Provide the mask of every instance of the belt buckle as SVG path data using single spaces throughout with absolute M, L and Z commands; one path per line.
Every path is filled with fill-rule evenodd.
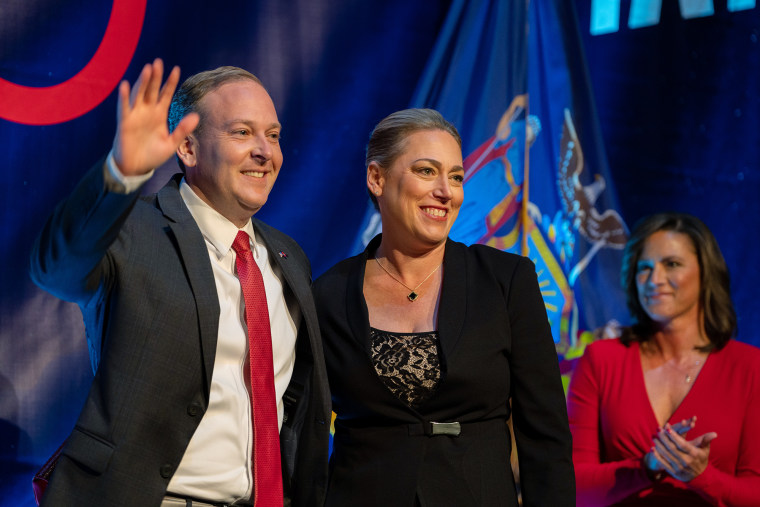
M 443 423 L 439 422 L 431 422 L 431 435 L 438 435 L 459 436 L 461 432 L 461 426 L 459 422 L 447 422 Z

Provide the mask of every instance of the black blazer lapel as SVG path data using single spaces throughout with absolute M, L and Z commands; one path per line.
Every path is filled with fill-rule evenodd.
M 438 327 L 439 337 L 444 354 L 443 359 L 450 357 L 461 335 L 465 319 L 468 299 L 467 288 L 467 265 L 465 256 L 466 252 L 464 245 L 451 240 L 447 240 L 443 264 L 443 277 L 441 295 L 438 311 Z
M 220 308 L 214 277 L 204 239 L 196 223 L 182 200 L 179 190 L 180 175 L 176 175 L 157 193 L 158 205 L 169 220 L 169 226 L 175 237 L 179 255 L 184 265 L 194 297 L 197 310 L 207 396 L 210 388 L 217 342 Z
M 370 326 L 367 306 L 363 293 L 363 283 L 367 261 L 370 251 L 374 252 L 378 248 L 381 239 L 381 235 L 377 235 L 365 248 L 364 252 L 353 258 L 352 261 L 356 263 L 352 268 L 347 279 L 346 296 L 346 312 L 348 323 L 350 327 L 352 335 L 360 343 L 367 354 L 371 359 L 370 332 Z

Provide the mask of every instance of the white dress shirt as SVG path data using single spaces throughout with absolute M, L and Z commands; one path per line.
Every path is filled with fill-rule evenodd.
M 211 385 L 209 406 L 192 438 L 177 470 L 169 483 L 168 491 L 173 494 L 220 502 L 230 502 L 251 498 L 253 484 L 251 462 L 253 447 L 251 407 L 246 374 L 248 354 L 248 339 L 244 313 L 245 308 L 242 291 L 235 267 L 236 254 L 231 247 L 239 229 L 198 197 L 183 179 L 180 186 L 181 197 L 198 225 L 205 240 L 214 275 L 220 308 L 217 346 Z M 278 264 L 269 261 L 268 251 L 262 241 L 255 236 L 251 220 L 242 228 L 251 238 L 253 256 L 263 275 L 271 327 L 278 422 L 280 429 L 283 421 L 284 407 L 282 398 L 292 375 L 295 359 L 295 345 L 301 314 L 296 301 L 286 301 L 283 290 L 283 277 Z M 138 177 L 143 181 L 135 181 L 121 175 L 109 155 L 106 174 L 107 185 L 115 191 L 133 191 L 148 178 Z

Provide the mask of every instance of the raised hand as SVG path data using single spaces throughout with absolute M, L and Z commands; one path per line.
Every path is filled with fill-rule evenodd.
M 123 175 L 130 176 L 142 175 L 156 168 L 172 156 L 185 137 L 191 133 L 198 124 L 199 118 L 196 113 L 190 113 L 181 120 L 173 132 L 169 132 L 167 124 L 168 109 L 179 79 L 179 68 L 175 66 L 162 87 L 163 63 L 161 59 L 157 59 L 144 66 L 130 93 L 130 87 L 127 81 L 122 81 L 119 86 L 117 113 L 117 128 L 113 146 L 114 161 Z
M 655 447 L 651 454 L 662 466 L 665 471 L 675 478 L 685 482 L 692 480 L 703 472 L 707 466 L 710 449 L 710 442 L 718 437 L 716 432 L 708 432 L 690 441 L 688 441 L 676 431 L 667 423 L 664 428 L 660 430 L 654 440 Z

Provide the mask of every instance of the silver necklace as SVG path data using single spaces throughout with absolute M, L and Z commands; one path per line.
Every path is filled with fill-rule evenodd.
M 686 384 L 691 383 L 694 377 L 692 375 L 691 371 L 689 371 L 686 376 L 685 378 Z M 695 365 L 695 369 L 697 366 L 698 368 L 701 363 L 701 361 L 700 360 L 696 360 Z
M 693 363 L 686 367 L 682 367 L 677 364 L 675 356 L 670 358 L 672 359 L 663 362 L 662 366 L 678 371 L 680 374 L 685 375 L 684 379 L 686 384 L 691 384 L 697 377 L 708 356 L 706 356 L 695 359 L 693 357 L 686 362 Z M 664 359 L 662 351 L 658 351 L 657 346 L 646 340 L 642 346 L 642 352 L 647 355 L 654 356 L 658 355 Z
M 409 290 L 411 292 L 407 295 L 407 299 L 411 302 L 414 302 L 420 295 L 416 292 L 419 287 L 423 284 L 439 269 L 442 264 L 440 264 L 421 282 L 416 287 L 412 288 L 407 285 L 402 281 L 392 274 L 389 270 L 385 268 L 379 260 L 375 254 L 374 258 L 377 263 L 381 268 L 384 271 L 393 279 Z
M 702 359 L 698 359 L 694 361 L 693 367 L 692 365 L 685 368 L 681 368 L 681 367 L 674 363 L 667 363 L 670 367 L 675 369 L 682 374 L 685 372 L 685 381 L 688 385 L 695 379 L 699 371 L 699 368 L 703 361 Z

